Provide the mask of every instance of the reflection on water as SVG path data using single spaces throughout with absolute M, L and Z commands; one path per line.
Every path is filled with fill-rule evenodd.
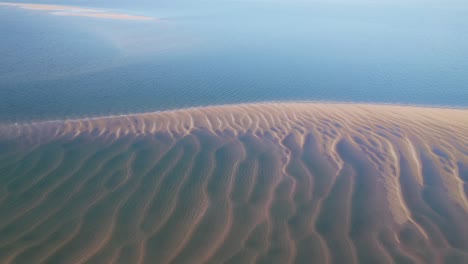
M 426 3 L 322 3 L 318 1 L 306 3 L 240 1 L 188 3 L 155 3 L 151 1 L 130 7 L 126 1 L 112 4 L 92 1 L 78 3 L 73 1 L 67 4 L 116 13 L 159 18 L 153 21 L 131 21 L 109 20 L 86 17 L 62 17 L 35 10 L 25 10 L 12 7 L 0 7 L 0 33 L 6 37 L 0 44 L 2 60 L 0 64 L 0 120 L 9 122 L 39 119 L 104 115 L 179 108 L 190 106 L 259 101 L 312 100 L 375 102 L 466 106 L 468 101 L 468 84 L 466 73 L 468 65 L 468 19 L 463 14 L 468 8 L 466 4 L 445 3 L 442 8 L 438 2 Z M 65 4 L 56 0 L 53 4 Z

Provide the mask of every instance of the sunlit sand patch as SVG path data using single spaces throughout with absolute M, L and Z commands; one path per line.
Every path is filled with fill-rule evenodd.
M 105 10 L 89 8 L 84 8 L 75 6 L 55 5 L 40 4 L 24 3 L 16 3 L 0 2 L 0 6 L 11 6 L 30 10 L 34 10 L 47 11 L 53 15 L 68 16 L 74 16 L 89 17 L 109 19 L 132 20 L 155 20 L 155 18 L 151 17 L 109 12 Z
M 60 263 L 155 263 L 354 263 L 359 262 L 468 263 L 468 204 L 467 200 L 468 162 L 468 110 L 385 105 L 312 103 L 258 103 L 206 107 L 140 114 L 0 125 L 0 263 L 26 263 L 37 262 Z

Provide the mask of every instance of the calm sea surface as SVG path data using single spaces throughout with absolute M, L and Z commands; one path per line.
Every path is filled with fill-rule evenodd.
M 204 1 L 170 2 L 142 1 L 136 5 L 129 1 L 68 1 L 66 3 L 130 14 L 157 17 L 152 21 L 134 21 L 62 16 L 53 15 L 49 12 L 0 6 L 0 122 L 25 122 L 31 120 L 73 118 L 163 110 L 205 105 L 266 101 L 312 100 L 417 104 L 468 107 L 468 3 L 461 1 L 327 1 L 266 1 Z M 64 0 L 43 3 L 64 4 Z

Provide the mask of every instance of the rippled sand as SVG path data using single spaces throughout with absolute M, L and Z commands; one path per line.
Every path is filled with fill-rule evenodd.
M 61 121 L 0 125 L 0 263 L 328 263 L 441 263 L 468 263 L 468 110 L 375 105 L 300 103 L 271 103 L 209 107 L 165 112 Z

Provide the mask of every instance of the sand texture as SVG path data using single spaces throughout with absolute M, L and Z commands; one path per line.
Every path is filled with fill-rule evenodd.
M 468 263 L 468 110 L 379 105 L 309 103 L 259 103 L 208 107 L 154 113 L 0 125 L 0 263 Z

